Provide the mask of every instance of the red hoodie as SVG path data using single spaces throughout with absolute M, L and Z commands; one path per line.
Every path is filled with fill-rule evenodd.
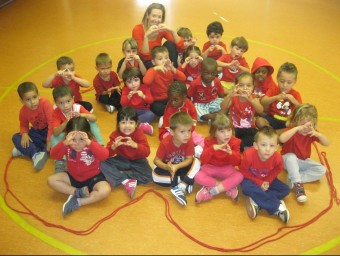
M 268 71 L 268 74 L 266 78 L 261 82 L 254 80 L 255 85 L 254 94 L 259 98 L 263 97 L 270 88 L 277 85 L 276 84 L 272 77 L 274 70 L 273 66 L 265 59 L 260 57 L 257 57 L 254 62 L 251 69 L 251 73 L 252 73 L 254 77 L 254 73 L 261 67 L 267 67 Z

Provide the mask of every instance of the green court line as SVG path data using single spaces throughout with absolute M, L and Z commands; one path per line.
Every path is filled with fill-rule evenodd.
M 340 245 L 340 236 L 337 237 L 325 243 L 311 249 L 307 251 L 300 254 L 301 255 L 319 255 L 328 251 Z
M 19 215 L 15 212 L 9 208 L 7 206 L 2 196 L 0 196 L 0 206 L 14 222 L 29 233 L 41 240 L 47 244 L 60 250 L 68 254 L 75 255 L 87 255 L 87 254 L 72 247 L 40 231 L 27 222 Z
M 14 221 L 16 223 L 28 232 L 50 245 L 59 249 L 69 254 L 85 254 L 43 233 L 32 226 L 23 219 L 17 214 L 7 207 L 1 195 L 0 196 L 0 206 Z M 8 87 L 6 89 L 4 93 L 0 95 L 0 103 L 8 95 L 9 91 L 15 88 L 19 82 L 36 71 L 42 67 L 58 58 L 60 56 L 67 55 L 78 50 L 86 48 L 92 46 L 116 40 L 121 39 L 125 39 L 126 35 L 121 37 L 111 38 L 86 44 L 70 50 L 49 59 L 24 74 L 16 80 Z M 333 73 L 307 58 L 292 51 L 279 47 L 259 41 L 252 40 L 248 40 L 249 42 L 253 42 L 257 44 L 265 46 L 287 53 L 300 59 L 310 64 L 329 75 L 339 82 L 340 82 L 340 78 Z M 310 254 L 319 250 L 328 250 L 340 244 L 340 236 L 339 238 L 334 239 L 311 250 L 302 254 Z M 336 118 L 320 117 L 321 120 L 327 120 L 331 121 L 340 122 L 340 119 Z M 200 33 L 194 33 L 197 34 L 204 35 L 206 34 Z

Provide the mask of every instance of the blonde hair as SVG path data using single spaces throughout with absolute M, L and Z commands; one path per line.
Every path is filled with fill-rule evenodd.
M 153 3 L 149 5 L 144 14 L 142 21 L 142 23 L 145 29 L 147 29 L 148 28 L 147 23 L 148 17 L 152 11 L 154 9 L 158 9 L 162 11 L 162 23 L 164 23 L 165 19 L 165 7 L 161 4 L 157 3 Z
M 210 125 L 209 133 L 211 138 L 214 138 L 216 133 L 216 131 L 226 129 L 232 129 L 233 135 L 234 133 L 234 129 L 233 125 L 231 121 L 225 114 L 217 113 L 212 121 Z
M 128 47 L 126 46 L 130 45 L 131 49 L 136 49 L 136 50 L 138 49 L 138 45 L 137 41 L 133 38 L 128 38 L 126 39 L 125 39 L 122 45 L 122 51 L 123 51 Z
M 313 105 L 309 103 L 304 103 L 295 107 L 292 113 L 287 122 L 287 126 L 289 126 L 293 127 L 297 126 L 298 122 L 302 120 L 306 120 L 311 121 L 313 122 L 314 126 L 316 126 L 318 117 L 318 113 L 316 107 Z

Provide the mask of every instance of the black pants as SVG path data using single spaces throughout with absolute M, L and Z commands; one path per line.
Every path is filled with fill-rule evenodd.
M 256 135 L 257 129 L 255 128 L 235 128 L 235 137 L 241 139 L 240 151 L 243 152 L 245 147 L 252 147 L 253 145 L 254 139 L 255 133 Z
M 118 110 L 120 110 L 121 106 L 120 103 L 121 95 L 116 91 L 114 91 L 110 96 L 108 95 L 100 95 L 99 98 L 99 102 L 106 105 L 112 105 Z

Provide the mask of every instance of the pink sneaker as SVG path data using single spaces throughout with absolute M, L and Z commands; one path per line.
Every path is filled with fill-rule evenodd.
M 124 186 L 124 188 L 131 199 L 134 197 L 136 191 L 137 185 L 137 180 L 133 179 L 129 179 L 123 186 Z
M 203 186 L 197 193 L 195 198 L 195 202 L 198 203 L 209 200 L 213 198 L 213 195 L 209 193 L 210 188 L 208 187 Z
M 153 126 L 146 122 L 142 123 L 139 125 L 139 128 L 141 128 L 145 134 L 152 135 L 153 133 Z
M 233 188 L 227 191 L 226 190 L 226 194 L 228 197 L 232 197 L 230 198 L 235 202 L 237 202 L 239 193 L 237 187 L 233 187 Z

